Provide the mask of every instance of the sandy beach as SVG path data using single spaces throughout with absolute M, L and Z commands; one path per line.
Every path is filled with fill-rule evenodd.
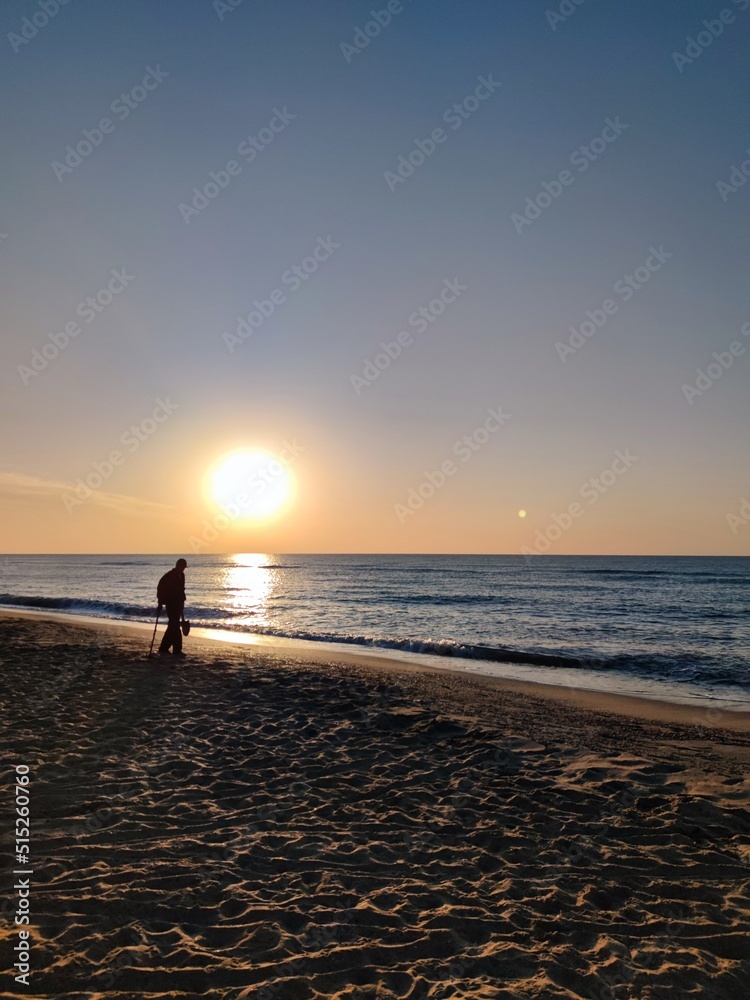
M 750 979 L 750 733 L 746 715 L 721 714 L 415 668 L 367 658 L 311 660 L 228 644 L 188 641 L 186 661 L 145 659 L 149 636 L 139 630 L 9 615 L 1 615 L 7 830 L 15 765 L 29 765 L 31 813 L 31 986 L 27 989 L 6 976 L 0 997 L 55 996 L 62 1000 L 135 997 L 285 1000 L 432 998 L 635 1000 L 747 998 Z M 4 922 L 3 937 L 15 941 L 17 929 Z

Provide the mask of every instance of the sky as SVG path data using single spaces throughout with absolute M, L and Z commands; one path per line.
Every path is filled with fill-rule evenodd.
M 391 552 L 572 554 L 750 554 L 750 480 L 748 472 L 750 109 L 746 103 L 750 0 L 662 0 L 471 3 L 216 0 L 127 0 L 6 0 L 0 11 L 3 171 L 0 205 L 0 403 L 5 429 L 0 478 L 1 552 Z M 225 465 L 226 456 L 261 449 L 261 466 Z

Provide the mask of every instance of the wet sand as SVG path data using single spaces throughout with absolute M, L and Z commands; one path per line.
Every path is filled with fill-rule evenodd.
M 150 638 L 138 630 L 1 614 L 5 787 L 17 763 L 30 765 L 33 878 L 31 989 L 20 988 L 6 975 L 0 996 L 283 999 L 560 998 L 655 1000 L 689 997 L 745 999 L 750 993 L 750 734 L 746 717 L 415 667 L 378 658 L 328 656 L 314 663 L 295 653 L 186 640 L 187 660 L 144 659 Z

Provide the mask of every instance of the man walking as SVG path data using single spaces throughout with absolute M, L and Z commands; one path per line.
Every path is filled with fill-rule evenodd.
M 160 613 L 165 606 L 168 618 L 168 626 L 162 639 L 159 650 L 159 654 L 167 654 L 172 648 L 172 655 L 183 657 L 181 621 L 184 615 L 185 595 L 185 582 L 184 571 L 187 566 L 186 559 L 180 558 L 176 563 L 174 568 L 163 575 L 158 584 L 157 591 L 158 609 Z

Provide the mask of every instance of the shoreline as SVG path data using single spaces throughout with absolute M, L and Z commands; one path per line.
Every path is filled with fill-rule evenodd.
M 417 662 L 418 653 L 400 657 L 396 651 L 329 648 L 312 642 L 248 634 L 242 638 L 226 631 L 212 636 L 206 629 L 194 629 L 185 646 L 215 657 L 226 647 L 249 655 L 256 653 L 313 665 L 337 664 L 395 673 L 421 673 L 434 676 L 461 678 L 492 690 L 530 696 L 586 711 L 605 713 L 661 723 L 722 729 L 743 733 L 750 732 L 750 711 L 721 709 L 706 703 L 687 705 L 656 698 L 544 683 L 540 681 L 501 677 L 453 667 L 449 662 L 445 667 Z M 142 622 L 126 622 L 71 614 L 0 608 L 0 618 L 60 622 L 96 632 L 111 631 L 132 638 L 135 631 L 150 635 L 154 627 Z

